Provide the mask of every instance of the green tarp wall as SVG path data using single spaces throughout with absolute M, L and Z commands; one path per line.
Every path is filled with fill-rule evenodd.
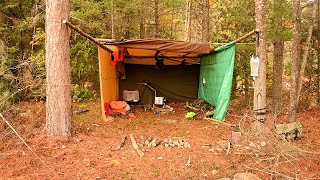
M 225 115 L 229 104 L 231 93 L 233 75 L 235 55 L 235 43 L 230 43 L 223 46 L 219 47 L 209 54 L 201 57 L 199 87 L 198 96 L 204 99 L 216 108 L 215 113 L 213 118 L 219 120 L 224 121 Z

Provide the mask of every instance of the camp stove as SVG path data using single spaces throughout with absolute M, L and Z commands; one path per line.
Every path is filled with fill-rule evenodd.
M 164 97 L 158 96 L 157 97 L 157 93 L 156 89 L 153 88 L 153 87 L 146 83 L 138 83 L 136 84 L 140 84 L 148 87 L 149 88 L 154 91 L 154 105 L 164 105 L 164 101 L 165 101 Z

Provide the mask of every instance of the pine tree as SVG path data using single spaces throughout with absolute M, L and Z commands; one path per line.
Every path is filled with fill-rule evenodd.
M 68 20 L 70 15 L 70 4 L 69 0 L 47 0 L 46 7 L 46 78 L 47 82 L 46 111 L 46 115 L 47 121 L 46 126 L 49 135 L 67 136 L 71 136 L 72 120 L 72 110 L 71 87 L 71 75 L 70 58 L 69 31 L 66 25 L 61 22 L 65 19 Z

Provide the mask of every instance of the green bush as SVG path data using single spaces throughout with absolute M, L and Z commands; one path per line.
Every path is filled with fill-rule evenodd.
M 81 87 L 77 84 L 76 83 L 73 87 L 73 100 L 77 102 L 81 102 L 86 101 L 94 100 L 94 93 L 93 91 L 83 87 Z

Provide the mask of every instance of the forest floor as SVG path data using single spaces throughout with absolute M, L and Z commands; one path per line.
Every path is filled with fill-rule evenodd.
M 14 106 L 10 113 L 3 114 L 12 124 L 37 155 L 44 161 L 46 166 L 35 156 L 3 122 L 0 123 L 0 179 L 148 179 L 207 179 L 232 178 L 236 173 L 251 172 L 263 179 L 315 179 L 320 178 L 320 107 L 316 107 L 304 112 L 298 112 L 298 119 L 303 125 L 303 137 L 299 140 L 292 142 L 281 141 L 275 138 L 270 129 L 266 135 L 255 134 L 250 128 L 251 118 L 244 110 L 229 110 L 226 123 L 235 124 L 240 124 L 242 136 L 241 141 L 237 146 L 229 145 L 231 130 L 230 125 L 209 120 L 199 119 L 190 120 L 183 117 L 186 112 L 181 104 L 170 104 L 176 110 L 167 114 L 156 114 L 136 109 L 135 113 L 136 119 L 115 118 L 112 122 L 103 122 L 100 116 L 100 103 L 88 103 L 74 104 L 74 109 L 81 108 L 90 109 L 86 113 L 74 114 L 74 134 L 72 138 L 51 137 L 46 135 L 45 128 L 45 102 L 22 102 Z M 122 150 L 111 152 L 110 147 L 118 144 L 123 136 L 133 134 L 139 144 L 147 137 L 152 136 L 162 140 L 170 138 L 182 138 L 190 144 L 191 148 L 181 148 L 177 147 L 167 148 L 162 145 L 155 147 L 143 147 L 145 155 L 141 159 L 133 148 L 129 137 Z M 285 115 L 276 120 L 280 123 L 285 121 Z M 267 125 L 271 127 L 271 119 Z

